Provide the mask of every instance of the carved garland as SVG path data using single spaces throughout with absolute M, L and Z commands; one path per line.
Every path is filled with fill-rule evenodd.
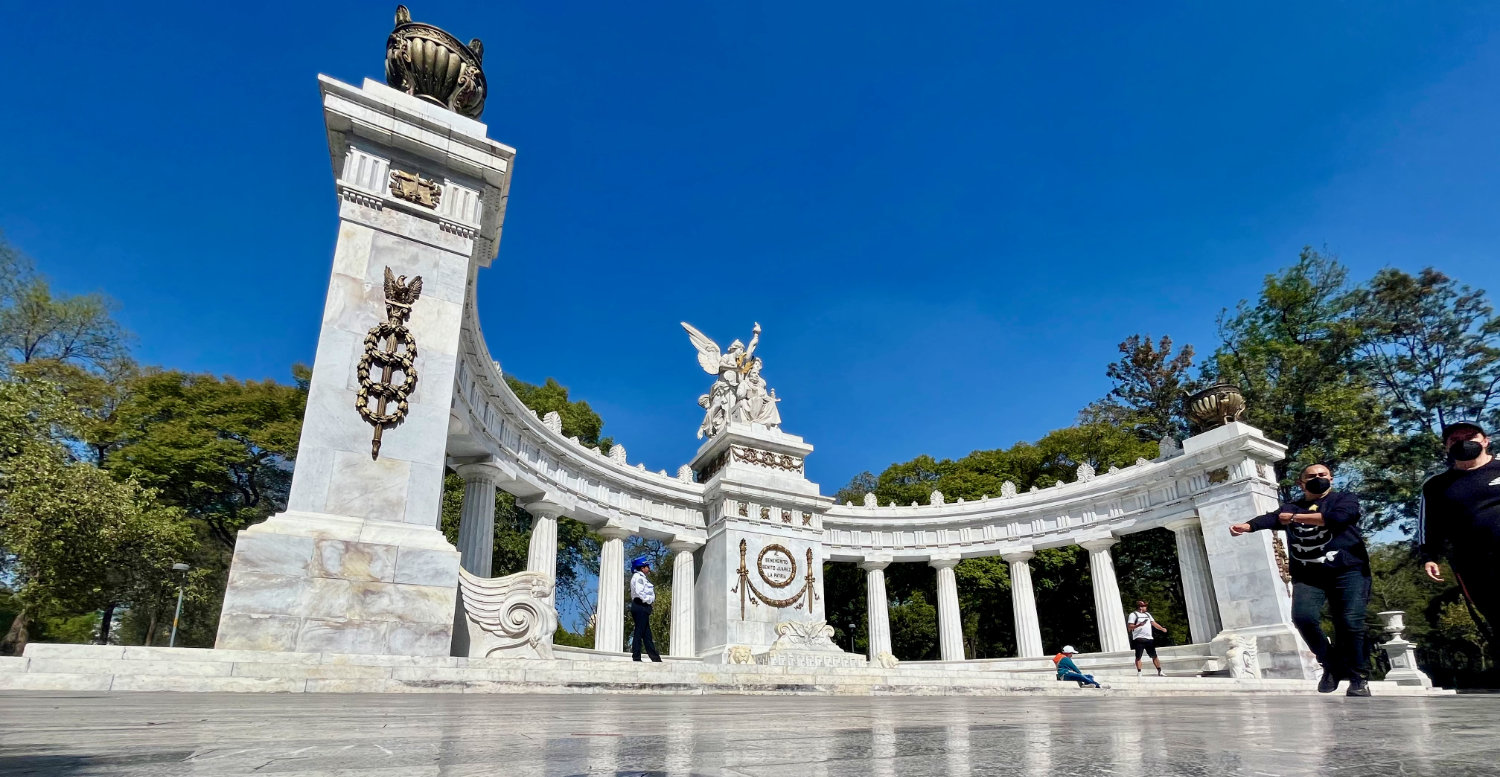
M 778 454 L 768 451 L 744 447 L 732 446 L 731 450 L 735 461 L 801 474 L 804 461 L 788 454 Z
M 405 325 L 411 313 L 412 306 L 421 294 L 422 280 L 419 275 L 407 283 L 405 275 L 396 277 L 387 266 L 385 272 L 385 300 L 387 319 L 369 330 L 364 341 L 364 352 L 357 366 L 357 376 L 360 386 L 356 399 L 356 409 L 363 418 L 374 427 L 372 442 L 372 459 L 379 458 L 383 429 L 401 424 L 408 411 L 408 396 L 416 387 L 418 376 L 414 363 L 417 356 L 417 346 L 414 337 Z M 371 369 L 376 366 L 381 368 L 380 381 L 371 379 Z M 391 383 L 398 371 L 403 377 L 400 384 Z M 388 412 L 389 403 L 396 406 Z
M 747 597 L 751 605 L 758 605 L 762 603 L 774 608 L 784 608 L 790 606 L 801 607 L 801 601 L 805 594 L 807 610 L 810 614 L 814 609 L 814 603 L 818 598 L 815 589 L 816 579 L 813 566 L 813 553 L 810 547 L 806 552 L 807 571 L 803 577 L 803 585 L 790 596 L 783 598 L 772 598 L 756 589 L 751 577 L 747 563 L 747 541 L 741 538 L 740 545 L 740 566 L 738 572 L 738 581 L 731 593 L 740 593 L 741 619 L 745 619 Z M 766 548 L 776 547 L 792 557 L 790 552 L 778 545 L 773 545 Z M 757 566 L 766 551 L 764 548 L 757 560 Z

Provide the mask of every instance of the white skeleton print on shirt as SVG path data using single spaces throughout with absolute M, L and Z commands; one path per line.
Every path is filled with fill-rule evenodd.
M 1287 526 L 1290 554 L 1293 560 L 1306 564 L 1325 564 L 1330 562 L 1337 556 L 1338 550 L 1323 552 L 1323 549 L 1333 536 L 1328 527 L 1294 523 Z

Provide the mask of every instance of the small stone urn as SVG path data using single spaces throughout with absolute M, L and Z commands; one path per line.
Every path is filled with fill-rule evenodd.
M 1246 402 L 1239 388 L 1230 383 L 1218 383 L 1191 395 L 1185 400 L 1187 417 L 1203 432 L 1237 421 L 1246 408 Z
M 1416 645 L 1404 639 L 1404 611 L 1385 611 L 1377 613 L 1382 622 L 1382 630 L 1387 636 L 1389 640 L 1380 646 L 1387 654 L 1391 667 L 1384 680 L 1394 682 L 1400 685 L 1432 688 L 1432 682 L 1426 674 L 1420 671 L 1416 663 L 1415 650 Z

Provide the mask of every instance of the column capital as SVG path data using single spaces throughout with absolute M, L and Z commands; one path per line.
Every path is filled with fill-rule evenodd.
M 1080 540 L 1077 544 L 1092 552 L 1106 551 L 1118 542 L 1118 537 L 1111 536 Z
M 497 485 L 505 473 L 496 463 L 486 461 L 458 465 L 454 471 L 467 483 L 477 481 L 487 483 L 491 485 Z
M 1173 520 L 1163 525 L 1168 529 L 1176 533 L 1186 530 L 1193 529 L 1201 530 L 1201 520 L 1198 515 L 1194 514 Z
M 1023 563 L 1028 562 L 1036 555 L 1033 549 L 1025 549 L 1007 552 L 1000 554 L 1002 560 L 1012 563 Z
M 701 540 L 689 537 L 674 536 L 667 546 L 674 553 L 693 552 L 702 547 L 705 543 Z
M 635 532 L 627 528 L 615 525 L 607 524 L 593 528 L 593 531 L 608 540 L 622 540 L 633 535 Z
M 959 556 L 955 555 L 941 555 L 930 557 L 928 561 L 929 565 L 936 569 L 951 569 L 961 560 Z
M 568 506 L 544 497 L 538 500 L 519 504 L 523 509 L 534 516 L 558 519 L 573 511 Z
M 858 562 L 858 566 L 866 572 L 885 569 L 892 563 L 892 559 L 888 556 L 875 556 L 868 557 Z

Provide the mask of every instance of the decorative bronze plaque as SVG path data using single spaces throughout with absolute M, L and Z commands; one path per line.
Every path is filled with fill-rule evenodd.
M 1212 470 L 1207 473 L 1207 479 L 1209 484 L 1220 484 L 1228 481 L 1229 477 L 1229 470 L 1225 467 L 1222 467 Z
M 384 429 L 398 425 L 404 420 L 408 411 L 408 397 L 416 386 L 418 375 L 415 363 L 417 356 L 417 344 L 406 323 L 422 290 L 422 278 L 418 275 L 408 282 L 405 275 L 397 276 L 386 266 L 384 280 L 385 302 L 387 319 L 369 330 L 364 341 L 364 351 L 356 370 L 360 388 L 356 397 L 356 409 L 363 418 L 374 427 L 371 452 L 373 459 L 378 459 Z M 370 373 L 378 367 L 378 379 Z M 400 382 L 394 382 L 398 373 L 401 377 Z
M 439 204 L 442 192 L 440 183 L 429 179 L 424 179 L 413 173 L 396 170 L 391 170 L 390 192 L 394 196 L 434 210 Z

